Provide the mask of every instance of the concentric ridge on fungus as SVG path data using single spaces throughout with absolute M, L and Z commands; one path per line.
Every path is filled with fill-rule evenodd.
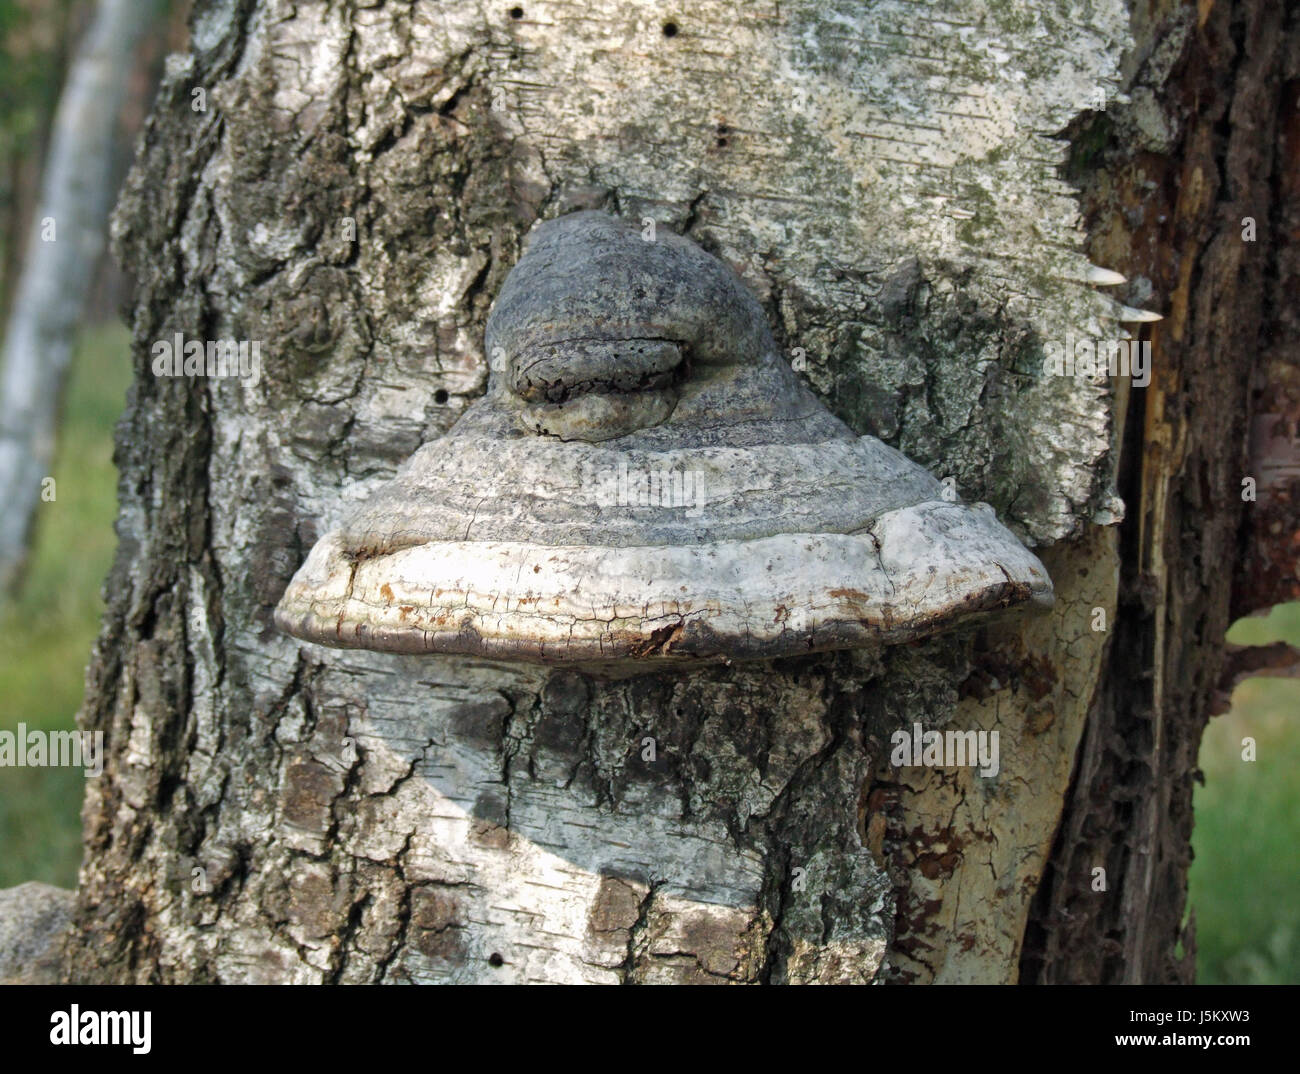
M 934 476 L 876 438 L 856 435 L 826 410 L 779 356 L 758 302 L 729 268 L 684 238 L 663 232 L 650 243 L 631 224 L 585 211 L 540 225 L 503 286 L 488 321 L 489 388 L 445 436 L 420 448 L 391 481 L 316 544 L 279 603 L 275 622 L 295 637 L 331 646 L 411 653 L 458 653 L 560 664 L 675 659 L 757 658 L 906 641 L 1021 604 L 1051 605 L 1053 588 L 1040 562 L 983 506 L 949 502 Z

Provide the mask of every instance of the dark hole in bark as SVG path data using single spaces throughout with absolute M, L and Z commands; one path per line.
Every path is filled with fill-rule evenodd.
M 488 957 L 489 964 L 495 967 L 499 967 L 504 964 L 504 960 L 501 954 L 494 952 Z
M 449 398 L 449 393 L 444 389 L 437 389 L 434 394 L 434 400 L 436 404 L 441 405 L 446 404 Z
M 663 24 L 662 30 L 663 36 L 670 38 L 676 36 L 678 32 L 678 27 L 676 23 L 672 21 L 670 21 Z
M 510 17 L 517 20 L 522 18 L 524 13 L 523 8 L 519 6 L 515 6 L 510 9 L 509 12 Z

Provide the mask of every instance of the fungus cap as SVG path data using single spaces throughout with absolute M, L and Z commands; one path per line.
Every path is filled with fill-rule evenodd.
M 390 481 L 316 544 L 275 610 L 277 625 L 298 638 L 331 646 L 411 653 L 460 653 L 554 664 L 758 658 L 904 642 L 1021 605 L 1051 605 L 1052 585 L 1041 563 L 981 504 L 960 504 L 928 471 L 873 437 L 856 435 L 823 406 L 780 357 L 758 302 L 729 268 L 687 240 L 663 231 L 650 243 L 632 225 L 586 211 L 541 224 L 503 286 L 488 321 L 489 387 L 444 437 L 421 447 Z

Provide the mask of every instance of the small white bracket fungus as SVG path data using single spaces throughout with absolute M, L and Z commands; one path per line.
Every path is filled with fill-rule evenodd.
M 460 653 L 554 664 L 759 658 L 903 642 L 1015 606 L 1052 603 L 1052 585 L 1042 565 L 984 506 L 949 502 L 938 479 L 872 436 L 857 436 L 825 408 L 780 357 L 758 302 L 729 268 L 687 240 L 666 232 L 648 244 L 634 226 L 599 213 L 581 212 L 540 225 L 502 288 L 487 324 L 487 351 L 493 358 L 488 391 L 443 438 L 424 446 L 340 527 L 318 541 L 275 611 L 277 625 L 297 638 L 332 646 L 409 653 Z

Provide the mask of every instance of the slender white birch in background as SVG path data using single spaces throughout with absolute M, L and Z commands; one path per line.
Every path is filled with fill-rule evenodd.
M 113 196 L 112 158 L 119 133 L 117 120 L 132 77 L 134 46 L 158 9 L 155 0 L 100 0 L 72 63 L 58 109 L 34 219 L 31 223 L 0 360 L 0 516 L 0 592 L 12 586 L 24 558 L 35 511 L 54 453 L 60 393 L 81 317 L 105 242 L 108 210 Z

